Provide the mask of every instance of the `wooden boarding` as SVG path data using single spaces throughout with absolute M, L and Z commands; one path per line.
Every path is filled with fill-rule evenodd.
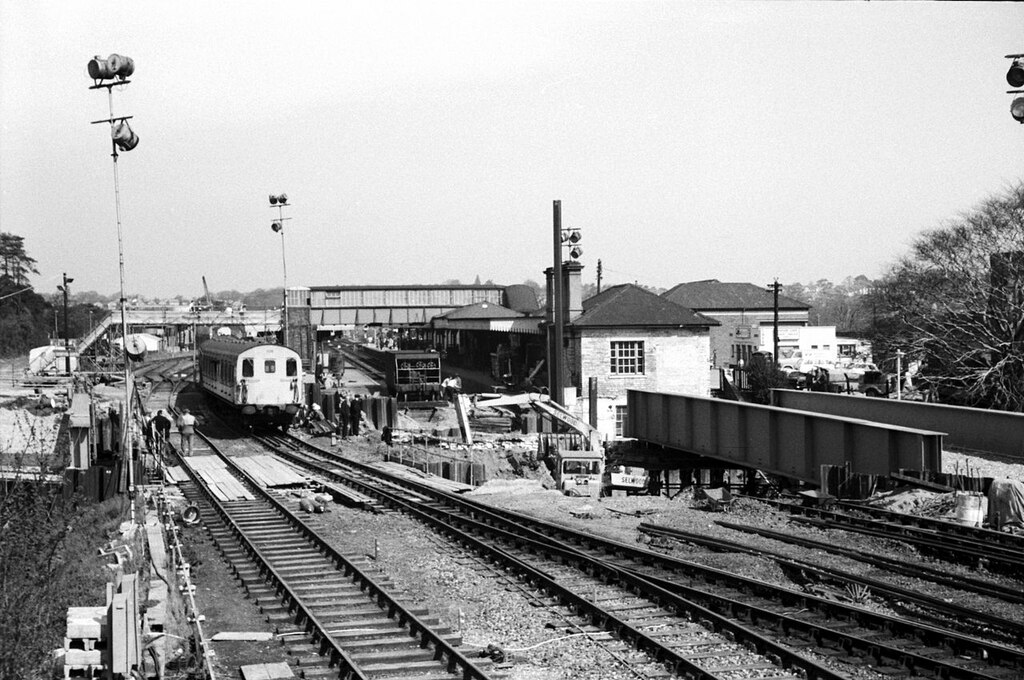
M 301 486 L 307 484 L 307 478 L 298 473 L 293 467 L 277 458 L 269 455 L 259 455 L 261 456 L 236 457 L 231 460 L 249 474 L 263 487 L 292 486 Z
M 186 482 L 190 479 L 187 474 L 181 466 L 170 466 L 165 468 L 165 480 L 169 483 L 174 483 L 174 484 Z
M 254 500 L 254 496 L 243 486 L 241 482 L 230 473 L 224 461 L 216 456 L 194 456 L 184 459 L 208 486 L 213 494 L 221 501 Z
M 257 631 L 253 632 L 218 632 L 210 638 L 213 642 L 222 641 L 270 641 L 274 639 L 274 633 L 268 632 L 262 632 Z
M 372 498 L 341 484 L 327 482 L 323 484 L 335 501 L 350 507 L 365 508 L 371 507 L 374 502 Z
M 240 669 L 243 680 L 277 680 L 295 677 L 288 664 L 281 662 L 277 663 L 270 663 L 241 666 Z
M 373 466 L 390 473 L 401 475 L 414 480 L 451 493 L 463 493 L 473 490 L 474 486 L 454 481 L 395 462 L 372 463 Z

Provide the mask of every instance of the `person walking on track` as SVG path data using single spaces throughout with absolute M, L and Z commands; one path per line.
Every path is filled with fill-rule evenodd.
M 193 452 L 193 439 L 195 431 L 196 417 L 190 413 L 189 409 L 183 409 L 178 421 L 178 428 L 180 436 L 180 446 L 182 455 L 191 456 Z
M 171 420 L 168 418 L 163 409 L 159 409 L 152 421 L 152 426 L 154 431 L 156 447 L 156 451 L 161 455 L 165 452 L 165 446 L 169 439 L 171 427 Z

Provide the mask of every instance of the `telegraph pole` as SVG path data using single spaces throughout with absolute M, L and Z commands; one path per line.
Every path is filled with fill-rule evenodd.
M 778 366 L 779 356 L 779 292 L 781 285 L 776 278 L 774 282 L 768 285 L 768 289 L 773 292 L 773 362 Z
M 564 332 L 562 314 L 562 278 L 561 255 L 562 240 L 561 217 L 561 201 L 556 199 L 553 203 L 553 255 L 552 286 L 553 310 L 552 321 L 553 325 L 552 350 L 549 357 L 549 386 L 550 398 L 561 405 L 564 398 L 562 390 L 562 354 L 564 338 Z
M 68 278 L 66 273 L 63 273 L 63 285 L 57 287 L 62 291 L 63 295 L 64 334 L 64 341 L 66 362 L 66 373 L 70 376 L 72 372 L 71 365 L 71 357 L 69 347 L 68 305 L 69 285 L 74 279 Z

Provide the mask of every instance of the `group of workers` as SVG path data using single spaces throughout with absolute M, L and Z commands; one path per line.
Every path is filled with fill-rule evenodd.
M 171 418 L 163 409 L 159 409 L 156 414 L 146 420 L 144 427 L 144 436 L 146 444 L 148 450 L 163 453 L 165 444 L 169 441 L 172 424 Z M 182 455 L 191 456 L 193 452 L 193 442 L 197 420 L 195 415 L 191 414 L 189 409 L 183 409 L 175 421 L 180 437 L 180 447 Z
M 350 435 L 355 436 L 359 435 L 363 414 L 363 399 L 357 394 L 353 396 L 346 394 L 339 393 L 335 396 L 334 413 L 334 420 L 329 422 L 320 406 L 315 403 L 311 408 L 301 407 L 292 424 L 297 427 L 308 427 L 312 430 L 332 431 L 344 438 Z M 326 428 L 318 423 L 327 424 Z

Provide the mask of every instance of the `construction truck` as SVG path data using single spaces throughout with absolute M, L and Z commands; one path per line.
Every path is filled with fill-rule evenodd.
M 478 407 L 515 406 L 522 408 L 533 408 L 536 412 L 564 425 L 571 431 L 566 433 L 546 433 L 538 435 L 538 459 L 544 461 L 560 491 L 568 495 L 598 497 L 602 496 L 602 490 L 605 467 L 605 454 L 601 435 L 598 430 L 585 421 L 575 416 L 562 406 L 550 400 L 547 395 L 528 394 L 502 396 L 498 398 L 479 402 Z M 468 430 L 468 422 L 462 427 Z

